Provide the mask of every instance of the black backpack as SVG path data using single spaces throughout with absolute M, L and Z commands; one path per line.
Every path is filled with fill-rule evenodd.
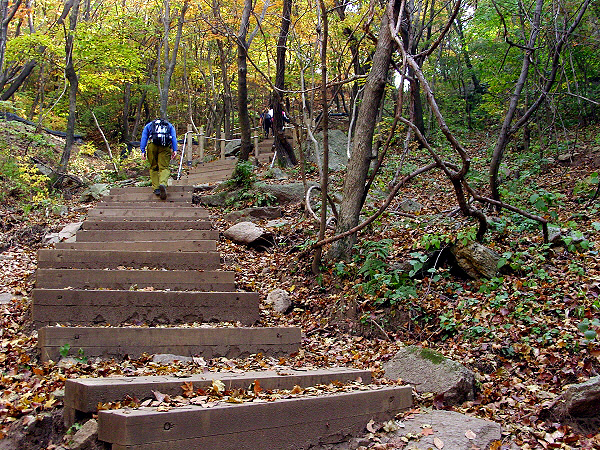
M 172 145 L 169 123 L 166 121 L 161 119 L 157 119 L 151 123 L 152 125 L 149 137 L 150 141 L 157 145 L 165 147 Z

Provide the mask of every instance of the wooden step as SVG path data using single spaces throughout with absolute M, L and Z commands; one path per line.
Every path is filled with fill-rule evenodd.
M 176 241 L 124 241 L 102 242 L 61 242 L 54 245 L 56 249 L 93 250 L 104 250 L 108 251 L 126 249 L 133 251 L 151 251 L 190 252 L 208 252 L 216 250 L 216 240 L 178 240 Z
M 202 449 L 237 450 L 266 450 L 305 449 L 315 445 L 342 441 L 350 436 L 362 433 L 371 419 L 379 422 L 392 419 L 398 413 L 412 406 L 412 387 L 401 386 L 310 397 L 280 399 L 273 402 L 233 404 L 221 403 L 209 408 L 198 406 L 189 406 L 174 408 L 168 411 L 158 411 L 154 408 L 143 407 L 138 409 L 100 411 L 98 417 L 98 439 L 112 444 L 112 450 L 136 449 L 141 450 L 179 450 Z
M 187 203 L 191 204 L 191 192 L 169 192 L 167 187 L 167 200 L 162 200 L 152 192 L 128 193 L 104 196 L 103 200 L 107 202 L 116 201 L 128 201 L 153 203 L 158 204 L 162 202 L 171 203 Z
M 146 241 L 150 240 L 159 241 L 188 240 L 218 240 L 220 233 L 216 230 L 79 230 L 76 235 L 76 242 L 103 242 L 126 241 Z
M 259 294 L 251 292 L 218 292 L 172 291 L 107 290 L 51 289 L 32 289 L 32 317 L 35 329 L 60 323 L 75 326 L 136 324 L 156 325 L 213 322 L 239 322 L 245 325 L 254 325 L 259 319 Z
M 169 210 L 173 211 L 182 207 L 193 207 L 181 202 L 156 201 L 148 202 L 143 202 L 132 200 L 127 201 L 117 200 L 111 200 L 109 201 L 103 200 L 96 204 L 96 208 L 106 209 L 115 208 L 137 209 L 152 210 Z
M 236 166 L 226 167 L 228 166 L 218 167 L 212 168 L 204 166 L 198 166 L 189 170 L 188 174 L 213 174 L 211 175 L 219 174 L 223 174 L 227 175 L 232 173 L 235 167 Z
M 129 186 L 131 187 L 111 188 L 110 191 L 110 195 L 115 195 L 133 193 L 153 193 L 153 188 L 150 186 L 143 186 L 145 187 L 137 186 Z M 191 189 L 188 187 L 175 187 L 169 191 L 169 186 L 167 186 L 167 191 L 175 193 L 176 192 L 184 192 L 190 193 Z
M 210 230 L 212 226 L 211 221 L 199 219 L 193 220 L 165 220 L 161 221 L 143 220 L 92 220 L 88 219 L 83 222 L 80 230 Z
M 122 401 L 127 396 L 137 398 L 140 402 L 148 398 L 154 398 L 153 391 L 174 397 L 182 394 L 182 383 L 192 384 L 194 389 L 210 389 L 213 381 L 218 380 L 222 382 L 227 390 L 246 390 L 258 379 L 260 388 L 264 391 L 277 390 L 291 390 L 296 386 L 303 388 L 334 383 L 345 383 L 357 380 L 368 385 L 371 381 L 371 371 L 341 367 L 324 369 L 304 370 L 296 370 L 286 367 L 279 370 L 251 371 L 239 373 L 221 372 L 210 372 L 183 377 L 169 376 L 112 377 L 106 378 L 84 378 L 70 379 L 66 381 L 64 401 L 65 409 L 70 409 L 85 414 L 96 413 L 99 403 Z
M 121 208 L 117 207 L 107 208 L 94 208 L 88 212 L 88 220 L 107 220 L 111 221 L 120 220 L 187 220 L 206 219 L 210 215 L 206 209 L 198 207 L 186 207 L 182 206 L 178 208 Z
M 67 288 L 80 289 L 106 289 L 123 290 L 152 288 L 158 290 L 201 291 L 235 291 L 235 272 L 224 271 L 156 270 L 112 270 L 90 269 L 38 269 L 36 273 L 36 288 L 61 289 Z
M 145 354 L 173 354 L 183 356 L 199 355 L 207 359 L 218 357 L 236 358 L 260 353 L 271 356 L 282 356 L 291 354 L 299 350 L 301 335 L 300 329 L 295 327 L 235 328 L 179 328 L 129 327 L 125 328 L 111 327 L 44 327 L 38 330 L 38 345 L 42 361 L 57 360 L 61 358 L 60 349 L 68 344 L 74 355 L 81 354 L 87 357 L 96 357 L 121 359 L 125 357 L 138 358 Z
M 216 252 L 201 252 L 144 251 L 116 250 L 107 251 L 103 250 L 74 250 L 52 249 L 39 249 L 38 254 L 38 268 L 71 269 L 115 269 L 122 266 L 137 269 L 145 268 L 183 270 L 216 270 L 220 268 L 220 254 Z
M 203 163 L 200 163 L 193 166 L 193 168 L 200 167 L 210 168 L 225 167 L 234 167 L 237 163 L 237 158 L 227 158 L 223 159 L 219 159 Z

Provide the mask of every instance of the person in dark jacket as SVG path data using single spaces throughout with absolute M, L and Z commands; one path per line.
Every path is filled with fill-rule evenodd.
M 142 158 L 148 160 L 150 167 L 150 177 L 154 194 L 165 200 L 167 196 L 166 188 L 170 174 L 169 164 L 171 159 L 175 159 L 177 152 L 177 144 L 176 131 L 173 125 L 165 120 L 157 119 L 147 123 L 143 130 L 140 143 L 140 147 L 142 154 Z M 165 128 L 162 131 L 161 126 Z

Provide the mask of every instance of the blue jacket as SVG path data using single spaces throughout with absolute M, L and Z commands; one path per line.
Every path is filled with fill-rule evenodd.
M 145 154 L 146 148 L 148 141 L 149 136 L 152 131 L 153 125 L 152 125 L 154 121 L 149 121 L 145 126 L 142 133 L 140 144 L 141 153 Z M 169 122 L 166 122 L 169 124 L 169 128 L 172 144 L 172 149 L 173 153 L 177 152 L 177 146 L 176 131 L 173 125 Z

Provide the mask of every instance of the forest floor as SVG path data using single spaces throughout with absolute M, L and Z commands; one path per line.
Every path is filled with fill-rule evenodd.
M 572 428 L 545 418 L 544 407 L 566 387 L 600 374 L 600 332 L 585 339 L 581 322 L 600 317 L 600 225 L 600 200 L 590 203 L 600 167 L 600 129 L 574 130 L 562 139 L 562 151 L 553 151 L 552 159 L 509 152 L 503 178 L 505 201 L 547 217 L 551 222 L 583 234 L 583 245 L 544 246 L 538 225 L 513 213 L 486 211 L 496 222 L 483 243 L 503 256 L 507 262 L 498 276 L 488 280 L 474 280 L 456 276 L 450 267 L 438 266 L 426 276 L 390 290 L 390 282 L 398 273 L 396 267 L 407 261 L 414 265 L 438 246 L 443 249 L 458 237 L 471 236 L 473 223 L 453 212 L 456 207 L 450 184 L 438 173 L 430 173 L 408 184 L 381 219 L 360 233 L 355 255 L 350 260 L 325 262 L 320 275 L 310 273 L 311 259 L 295 257 L 316 234 L 317 224 L 305 215 L 301 204 L 284 207 L 285 224 L 272 230 L 277 245 L 262 253 L 221 239 L 219 250 L 225 258 L 225 269 L 236 270 L 238 288 L 259 292 L 263 298 L 276 287 L 288 291 L 294 304 L 285 315 L 263 306 L 261 325 L 298 325 L 306 334 L 299 354 L 276 360 L 259 356 L 237 360 L 217 359 L 203 362 L 202 367 L 154 364 L 147 358 L 119 363 L 92 361 L 71 365 L 39 362 L 36 349 L 37 337 L 30 324 L 30 292 L 33 287 L 37 252 L 46 233 L 59 231 L 65 224 L 83 220 L 91 204 L 61 199 L 62 208 L 35 209 L 27 213 L 10 194 L 0 206 L 2 236 L 0 260 L 0 292 L 12 293 L 16 298 L 0 306 L 1 346 L 0 439 L 16 424 L 23 428 L 61 409 L 61 391 L 67 378 L 80 376 L 137 375 L 163 374 L 205 370 L 257 369 L 280 365 L 309 367 L 346 366 L 371 369 L 378 382 L 383 383 L 383 364 L 392 357 L 400 346 L 412 344 L 433 349 L 461 363 L 476 373 L 477 391 L 475 400 L 452 408 L 430 395 L 417 395 L 416 409 L 446 408 L 497 422 L 503 425 L 503 448 L 600 448 L 600 434 L 578 435 Z M 473 155 L 472 183 L 484 187 L 490 145 L 480 136 L 469 136 L 467 148 Z M 414 218 L 395 214 L 404 199 L 416 200 L 424 207 Z M 385 180 L 375 185 L 366 213 L 375 209 L 386 193 Z M 221 232 L 228 227 L 223 210 L 211 209 L 211 218 Z M 340 173 L 333 178 L 333 190 L 339 189 L 344 177 Z M 415 168 L 427 160 L 422 156 L 405 163 Z M 391 162 L 384 170 L 389 180 L 396 170 Z M 290 170 L 288 182 L 300 179 L 297 170 Z M 567 161 L 558 161 L 568 148 L 573 154 Z

